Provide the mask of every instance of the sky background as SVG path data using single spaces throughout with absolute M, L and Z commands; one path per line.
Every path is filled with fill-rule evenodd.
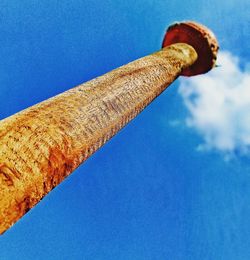
M 66 180 L 56 188 L 0 238 L 0 260 L 31 259 L 142 260 L 193 259 L 228 259 L 250 259 L 250 115 L 250 49 L 249 45 L 250 25 L 250 5 L 248 0 L 235 0 L 219 1 L 215 0 L 165 1 L 110 0 L 104 1 L 76 1 L 54 0 L 35 1 L 0 0 L 0 120 L 23 109 L 138 58 L 154 52 L 160 48 L 165 29 L 174 21 L 193 20 L 200 22 L 212 29 L 217 36 L 221 49 L 218 68 L 203 76 L 179 79 L 110 141 L 89 159 Z

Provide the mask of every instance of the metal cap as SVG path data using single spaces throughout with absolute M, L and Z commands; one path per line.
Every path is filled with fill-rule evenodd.
M 165 35 L 162 45 L 162 47 L 165 47 L 175 43 L 186 43 L 192 46 L 196 50 L 198 57 L 195 63 L 191 66 L 183 71 L 181 75 L 188 76 L 192 76 L 205 73 L 214 67 L 216 62 L 217 54 L 219 48 L 217 40 L 213 32 L 206 27 L 202 25 L 192 21 L 187 21 L 185 22 L 181 22 L 175 23 L 168 28 Z

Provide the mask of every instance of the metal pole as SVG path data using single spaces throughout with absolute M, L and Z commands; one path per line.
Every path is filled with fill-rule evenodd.
M 194 48 L 190 45 L 197 46 L 193 43 L 198 41 L 207 52 L 216 53 L 211 46 L 211 42 L 214 42 L 214 36 L 206 30 L 206 34 L 201 31 L 205 28 L 196 24 L 195 32 L 190 36 L 190 32 L 194 28 L 186 23 L 179 23 L 169 28 L 164 41 L 164 46 L 169 45 L 160 51 L 137 60 L 43 102 L 5 119 L 0 122 L 0 233 L 4 232 L 47 194 L 84 161 L 140 112 L 182 73 L 188 75 L 197 74 L 197 69 L 193 66 L 202 59 L 206 61 L 207 57 L 199 57 L 200 47 Z M 209 58 L 206 64 L 211 69 L 215 63 Z M 177 35 L 187 38 L 183 40 L 178 39 Z M 204 67 L 200 74 L 208 69 Z M 203 41 L 209 45 L 206 46 L 202 43 Z

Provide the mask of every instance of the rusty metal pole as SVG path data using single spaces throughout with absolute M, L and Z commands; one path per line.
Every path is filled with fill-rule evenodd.
M 165 89 L 172 82 L 180 75 L 190 76 L 206 72 L 214 66 L 218 47 L 215 37 L 207 28 L 193 22 L 175 23 L 168 29 L 163 42 L 163 49 L 146 57 L 137 60 L 63 93 L 5 119 L 0 122 L 0 233 L 3 233 L 84 161 L 140 112 Z

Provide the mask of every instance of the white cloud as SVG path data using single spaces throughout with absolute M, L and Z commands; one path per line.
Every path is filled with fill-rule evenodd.
M 189 114 L 186 120 L 187 126 L 196 130 L 203 137 L 203 142 L 198 149 L 213 149 L 230 154 L 237 152 L 244 154 L 250 150 L 250 71 L 243 69 L 239 66 L 239 59 L 228 52 L 220 52 L 217 63 L 221 66 L 214 69 L 208 73 L 203 75 L 187 78 L 182 78 L 180 82 L 179 92 L 182 97 Z

